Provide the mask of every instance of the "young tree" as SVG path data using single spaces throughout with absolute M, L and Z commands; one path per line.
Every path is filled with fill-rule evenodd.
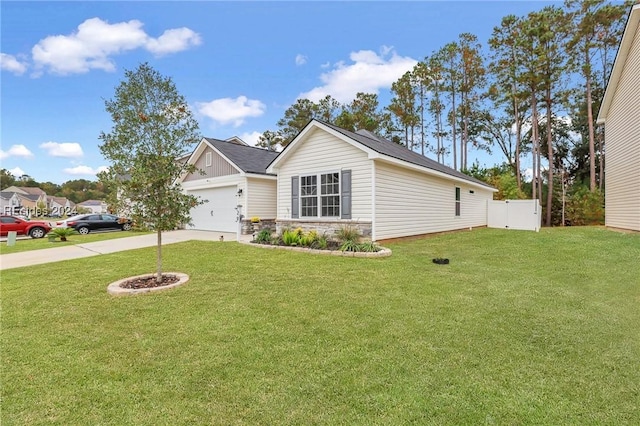
M 190 150 L 191 145 L 199 140 L 198 124 L 193 117 L 185 99 L 177 90 L 171 78 L 164 77 L 147 63 L 143 63 L 135 70 L 127 70 L 123 81 L 116 87 L 114 99 L 105 101 L 105 107 L 113 122 L 113 128 L 107 133 L 101 132 L 99 138 L 102 142 L 99 150 L 111 164 L 108 171 L 101 173 L 100 180 L 117 188 L 117 196 L 112 205 L 121 211 L 126 205 L 135 223 L 147 226 L 157 232 L 157 282 L 162 283 L 162 231 L 170 230 L 190 221 L 190 209 L 201 202 L 195 196 L 184 194 L 177 180 L 183 173 L 195 172 L 195 165 L 181 164 L 175 160 Z

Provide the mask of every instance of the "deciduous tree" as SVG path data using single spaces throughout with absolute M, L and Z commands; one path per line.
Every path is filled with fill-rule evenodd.
M 191 146 L 200 139 L 197 122 L 193 117 L 185 99 L 178 91 L 171 78 L 165 77 L 145 62 L 134 70 L 126 70 L 124 79 L 115 90 L 114 99 L 104 101 L 106 110 L 110 115 L 113 123 L 110 132 L 101 132 L 99 137 L 102 142 L 100 150 L 104 157 L 111 163 L 108 171 L 100 174 L 101 180 L 117 188 L 117 199 L 111 204 L 119 210 L 126 206 L 136 224 L 147 226 L 157 232 L 157 282 L 162 283 L 162 231 L 171 230 L 182 224 L 190 222 L 190 209 L 202 202 L 195 197 L 184 193 L 177 180 L 184 173 L 195 172 L 195 166 L 175 161 L 189 151 Z

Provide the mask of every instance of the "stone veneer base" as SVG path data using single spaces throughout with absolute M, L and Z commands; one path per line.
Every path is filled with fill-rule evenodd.
M 392 255 L 392 251 L 390 249 L 382 247 L 380 251 L 376 252 L 352 252 L 337 250 L 323 250 L 300 247 L 286 246 L 253 243 L 251 242 L 241 241 L 241 243 L 257 247 L 268 249 L 277 249 L 317 254 L 338 256 L 347 257 L 370 258 L 375 258 L 388 257 Z
M 120 284 L 132 279 L 140 278 L 144 278 L 157 275 L 155 273 L 129 277 L 117 281 L 110 284 L 107 288 L 107 293 L 114 295 L 128 295 L 153 292 L 170 289 L 184 284 L 189 281 L 189 276 L 183 273 L 175 272 L 163 272 L 162 275 L 174 275 L 178 277 L 179 281 L 175 283 L 163 286 L 149 288 L 131 289 L 120 287 Z

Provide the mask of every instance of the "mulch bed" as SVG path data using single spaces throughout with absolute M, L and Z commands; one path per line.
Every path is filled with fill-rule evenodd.
M 155 275 L 128 280 L 120 284 L 121 288 L 133 289 L 150 288 L 160 287 L 170 285 L 178 282 L 180 278 L 178 276 L 171 274 L 162 274 L 162 283 L 157 283 Z

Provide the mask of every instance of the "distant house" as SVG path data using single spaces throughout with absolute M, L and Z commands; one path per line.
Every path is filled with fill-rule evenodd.
M 203 138 L 187 161 L 197 167 L 198 171 L 182 176 L 180 182 L 185 192 L 198 197 L 204 203 L 193 208 L 190 213 L 192 222 L 187 228 L 202 230 L 251 233 L 250 218 L 258 216 L 265 223 L 274 223 L 276 215 L 276 176 L 266 173 L 266 167 L 279 154 L 263 149 L 249 146 L 236 137 L 225 140 L 209 138 Z
M 13 192 L 6 191 L 2 191 L 0 194 L 0 210 L 1 214 L 17 214 L 20 207 L 20 200 L 17 193 Z
M 605 164 L 605 224 L 609 227 L 640 231 L 640 27 L 640 4 L 636 4 L 631 10 L 596 122 L 605 126 L 606 159 Z
M 48 196 L 47 199 L 49 213 L 53 215 L 57 215 L 64 216 L 66 213 L 67 215 L 73 210 L 72 202 L 65 197 Z
M 35 187 L 31 187 L 11 186 L 4 189 L 3 192 L 8 193 L 15 193 L 19 203 L 18 213 L 29 217 L 36 216 L 42 216 L 46 212 L 44 211 L 47 207 L 47 195 L 42 189 Z
M 312 120 L 284 149 L 267 168 L 266 172 L 277 175 L 277 214 L 276 221 L 278 230 L 301 227 L 331 233 L 345 226 L 358 227 L 361 233 L 375 241 L 447 231 L 487 226 L 488 202 L 497 190 L 484 183 L 367 131 L 352 132 L 318 120 Z
M 106 202 L 99 200 L 87 200 L 76 204 L 76 209 L 80 207 L 84 209 L 90 210 L 90 213 L 99 214 L 103 213 L 107 213 L 107 206 Z

